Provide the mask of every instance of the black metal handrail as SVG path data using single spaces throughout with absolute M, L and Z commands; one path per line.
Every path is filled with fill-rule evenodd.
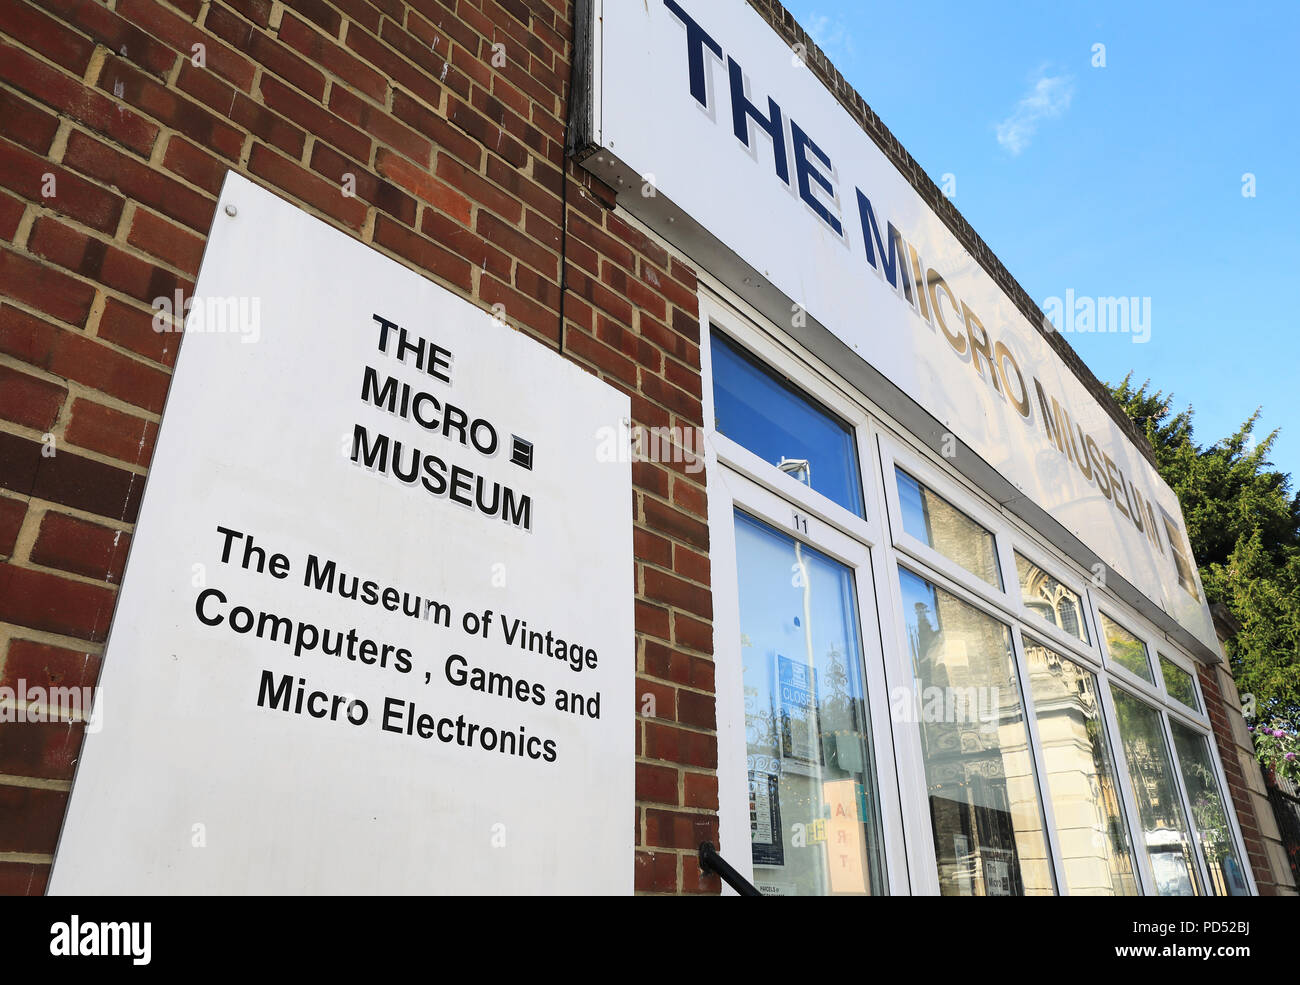
M 740 896 L 762 896 L 761 892 L 756 887 L 737 872 L 716 850 L 711 842 L 703 841 L 699 848 L 699 858 L 701 870 L 706 873 L 715 873 Z

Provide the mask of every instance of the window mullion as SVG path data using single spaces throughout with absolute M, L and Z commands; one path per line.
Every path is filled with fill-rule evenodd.
M 936 850 L 934 842 L 920 722 L 912 722 L 905 715 L 893 731 L 899 791 L 907 837 L 906 847 L 913 894 L 937 896 L 940 891 Z M 880 564 L 875 566 L 878 603 L 882 611 L 880 623 L 886 650 L 885 666 L 889 689 L 891 712 L 899 700 L 906 700 L 908 710 L 919 700 L 919 686 L 908 643 L 899 578 L 899 555 L 887 542 L 881 552 Z M 888 618 L 884 616 L 884 605 L 888 605 Z
M 1029 737 L 1031 756 L 1034 766 L 1039 803 L 1045 825 L 1056 891 L 1058 895 L 1071 895 L 1065 876 L 1063 858 L 1048 781 L 1043 745 L 1038 728 L 1037 715 L 1029 683 L 1029 672 L 1021 630 L 1017 622 L 1011 626 L 1013 650 L 1017 674 Z

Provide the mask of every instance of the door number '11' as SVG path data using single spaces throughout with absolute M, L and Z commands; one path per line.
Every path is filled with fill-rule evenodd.
M 808 517 L 796 510 L 792 512 L 792 523 L 793 527 L 796 531 L 806 535 L 808 534 Z

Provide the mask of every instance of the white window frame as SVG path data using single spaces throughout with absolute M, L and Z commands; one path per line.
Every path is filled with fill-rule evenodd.
M 852 428 L 866 518 L 859 517 L 708 426 L 705 441 L 714 600 L 715 701 L 718 707 L 720 840 L 727 860 L 752 882 L 753 868 L 748 826 L 747 746 L 745 730 L 734 512 L 738 508 L 851 568 L 854 573 L 862 657 L 861 670 L 871 722 L 870 740 L 879 803 L 886 886 L 889 895 L 907 895 L 915 891 L 897 784 L 902 774 L 897 764 L 878 606 L 881 559 L 881 506 L 863 454 L 869 449 L 866 412 L 829 387 L 731 307 L 702 289 L 699 295 L 705 420 L 713 421 L 711 326 L 715 324 L 734 343 L 745 347 L 773 371 L 782 374 Z
M 1171 776 L 1192 845 L 1192 853 L 1201 892 L 1196 895 L 1202 897 L 1212 897 L 1211 883 L 1200 845 L 1200 839 L 1172 736 L 1162 703 L 1151 699 L 1149 695 L 1136 690 L 1124 681 L 1117 680 L 1110 682 L 1156 712 L 1171 766 Z M 1133 826 L 1136 830 L 1145 875 L 1149 882 L 1146 895 L 1157 896 L 1155 878 L 1146 847 L 1139 817 L 1135 816 Z M 1136 811 L 1136 799 L 1132 789 L 1126 760 L 1124 765 L 1126 792 L 1126 799 L 1131 799 Z M 1114 715 L 1113 733 L 1119 738 L 1118 716 Z M 1112 708 L 1114 714 L 1113 695 L 1108 693 Z
M 874 544 L 881 540 L 881 509 L 867 478 L 864 456 L 869 450 L 865 431 L 869 418 L 865 410 L 847 400 L 797 361 L 789 349 L 781 347 L 751 324 L 701 291 L 701 353 L 702 365 L 707 351 L 709 375 L 706 379 L 704 407 L 710 440 L 714 443 L 719 461 L 744 475 L 800 504 L 805 511 L 853 536 Z M 714 324 L 734 343 L 747 351 L 760 363 L 775 373 L 786 377 L 808 396 L 838 417 L 849 427 L 853 436 L 865 517 L 861 517 L 777 468 L 737 442 L 713 430 L 712 355 L 710 328 Z
M 1176 709 L 1166 707 L 1166 714 L 1161 717 L 1180 784 L 1183 799 L 1187 806 L 1197 856 L 1205 876 L 1206 896 L 1212 896 L 1208 861 L 1205 857 L 1203 840 L 1191 810 L 1190 795 L 1172 733 L 1172 721 L 1178 720 L 1207 741 L 1216 786 L 1229 826 L 1229 836 L 1233 841 L 1241 867 L 1251 895 L 1258 894 L 1251 863 L 1238 822 L 1236 808 L 1219 758 L 1216 739 L 1212 731 L 1206 731 L 1193 720 L 1177 713 Z
M 825 551 L 819 537 L 838 533 L 868 548 L 875 598 L 859 601 L 864 654 L 874 652 L 883 664 L 886 691 L 879 692 L 879 678 L 865 666 L 882 823 L 892 796 L 902 818 L 885 823 L 886 868 L 890 894 L 937 894 L 939 889 L 919 724 L 901 728 L 887 712 L 890 696 L 913 686 L 898 574 L 900 564 L 1010 626 L 1022 703 L 1029 732 L 1040 808 L 1051 852 L 1052 874 L 1058 895 L 1068 894 L 1025 658 L 1025 634 L 1089 670 L 1097 678 L 1103 723 L 1115 770 L 1141 892 L 1153 896 L 1155 885 L 1132 790 L 1111 691 L 1112 683 L 1157 709 L 1175 773 L 1175 781 L 1192 834 L 1203 892 L 1211 887 L 1169 724 L 1171 714 L 1206 737 L 1235 847 L 1251 892 L 1258 892 L 1193 660 L 1142 615 L 1095 585 L 1080 565 L 1063 559 L 1021 520 L 1008 514 L 946 465 L 865 396 L 705 271 L 700 274 L 700 344 L 715 618 L 715 660 L 718 709 L 720 822 L 724 855 L 744 874 L 753 872 L 748 845 L 748 799 L 733 512 L 739 484 L 767 491 L 808 517 L 810 546 Z M 713 430 L 711 324 L 853 428 L 865 517 L 859 517 Z M 893 465 L 897 464 L 993 534 L 1003 586 L 1001 591 L 902 531 Z M 1012 551 L 1018 551 L 1079 595 L 1092 642 L 1085 644 L 1026 609 Z M 1102 611 L 1143 641 L 1153 681 L 1149 683 L 1109 659 L 1099 616 Z M 1160 653 L 1190 672 L 1202 710 L 1199 715 L 1168 695 L 1159 663 Z M 868 647 L 870 611 L 879 625 L 880 652 Z M 890 762 L 896 775 L 885 782 Z M 788 519 L 773 526 L 790 530 Z
M 1154 678 L 1152 683 L 1143 680 L 1106 656 L 1106 676 L 1160 713 L 1162 730 L 1173 762 L 1174 776 L 1196 848 L 1195 853 L 1204 893 L 1209 896 L 1212 885 L 1203 855 L 1199 830 L 1189 801 L 1188 788 L 1177 756 L 1169 723 L 1171 717 L 1189 726 L 1208 740 L 1216 784 L 1229 821 L 1231 836 L 1251 894 L 1259 894 L 1252 866 L 1229 787 L 1194 660 L 1146 618 L 1112 597 L 1107 591 L 1093 587 L 1087 594 L 1101 641 L 1100 613 L 1104 612 L 1144 643 Z M 1158 658 L 1162 654 L 1190 673 L 1201 710 L 1190 709 L 1168 693 Z M 1144 850 L 1143 866 L 1150 880 L 1150 894 L 1155 892 L 1154 879 Z M 1125 774 L 1122 779 L 1127 798 L 1132 798 L 1125 763 Z M 1118 719 L 1113 717 L 1109 724 L 1118 740 Z M 1139 826 L 1135 817 L 1133 827 Z
M 1064 647 L 1070 652 L 1080 652 L 1089 665 L 1101 663 L 1101 647 L 1098 628 L 1094 621 L 1088 597 L 1087 584 L 1063 562 L 1036 544 L 1023 538 L 1013 531 L 1009 537 L 1010 563 L 1016 575 L 1015 597 L 1019 604 L 1018 616 L 1033 635 L 1046 636 L 1045 644 Z M 1079 598 L 1080 615 L 1089 637 L 1087 642 L 1071 635 L 1053 623 L 1047 621 L 1027 604 L 1019 584 L 1019 571 L 1015 564 L 1015 553 L 1020 555 L 1049 575 Z
M 1153 875 L 1149 870 L 1149 861 L 1140 843 L 1140 824 L 1136 814 L 1136 803 L 1129 783 L 1127 764 L 1119 737 L 1116 717 L 1105 669 L 1098 663 L 1080 658 L 1080 651 L 1062 649 L 1058 655 L 1074 662 L 1093 675 L 1097 687 L 1103 731 L 1115 776 L 1128 839 L 1130 856 L 1139 895 L 1150 895 L 1149 885 L 1153 885 Z M 1071 895 L 1064 873 L 1064 857 L 1057 854 L 1059 894 Z M 1051 642 L 1037 638 L 1034 630 L 1022 631 L 1017 625 L 1016 633 L 1024 646 L 1024 636 L 1052 650 Z M 1027 711 L 1037 723 L 1037 710 L 1032 701 L 1031 693 Z M 1050 782 L 1046 779 L 1045 763 L 1043 769 L 1044 785 L 1048 792 L 1046 800 L 1050 801 Z
M 1157 649 L 1157 666 L 1160 672 L 1161 686 L 1171 707 L 1178 709 L 1180 714 L 1192 716 L 1199 727 L 1208 728 L 1210 724 L 1207 707 L 1194 660 L 1183 653 L 1169 641 L 1163 639 Z M 1169 690 L 1163 667 L 1158 665 L 1161 655 L 1190 676 L 1197 707 L 1193 708 L 1186 705 L 1173 695 Z
M 881 457 L 881 467 L 893 546 L 898 550 L 911 556 L 1008 612 L 1015 608 L 1013 597 L 1007 588 L 1006 560 L 999 537 L 999 530 L 1006 523 L 975 500 L 957 483 L 926 460 L 882 432 L 878 440 Z M 994 555 L 1001 579 L 1001 588 L 984 580 L 904 529 L 895 468 L 907 473 L 987 532 L 992 540 Z M 1015 578 L 1015 590 L 1018 595 L 1020 585 Z
M 919 559 L 898 551 L 894 556 L 891 584 L 894 594 L 893 614 L 894 636 L 901 644 L 900 657 L 906 663 L 909 674 L 914 673 L 902 601 L 900 569 L 904 569 L 932 584 L 1008 628 L 1012 646 L 1012 654 L 1022 711 L 1025 716 L 1037 795 L 1055 895 L 1064 895 L 1060 849 L 1050 796 L 1044 797 L 1045 767 L 1031 696 L 1028 692 L 1024 646 L 1019 634 L 1019 627 L 1007 611 L 996 608 L 981 594 L 945 573 L 935 571 Z M 919 777 L 920 800 L 911 809 L 925 824 L 918 824 L 917 836 L 923 836 L 929 855 L 928 875 L 932 876 L 930 894 L 939 894 L 939 884 L 924 756 L 921 740 L 920 723 L 913 723 L 915 727 L 906 731 L 907 737 L 914 741 L 914 751 L 908 758 L 915 761 Z M 992 588 L 976 577 L 975 582 Z
M 1143 896 L 1156 896 L 1156 878 L 1145 840 L 1145 836 L 1119 727 L 1119 720 L 1111 688 L 1113 684 L 1120 683 L 1120 688 L 1138 699 L 1150 703 L 1148 698 L 1119 682 L 1113 682 L 1103 667 L 1099 672 L 1098 677 L 1104 711 L 1104 724 L 1115 755 L 1121 795 L 1128 824 L 1131 848 L 1139 871 L 1141 888 Z
M 1154 665 L 1154 651 L 1150 634 L 1133 612 L 1111 603 L 1109 599 L 1102 600 L 1094 596 L 1093 606 L 1103 660 L 1108 673 L 1146 696 L 1147 700 L 1153 700 L 1163 705 L 1164 696 L 1160 687 L 1160 679 Z M 1151 675 L 1151 680 L 1145 679 L 1119 662 L 1111 653 L 1102 622 L 1103 615 L 1109 618 L 1141 642 L 1145 652 L 1147 667 Z

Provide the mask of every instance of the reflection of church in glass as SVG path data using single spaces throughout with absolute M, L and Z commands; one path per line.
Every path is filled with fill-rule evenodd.
M 1021 586 L 1022 596 L 1027 608 L 1076 639 L 1088 642 L 1089 636 L 1082 615 L 1082 601 L 1080 596 L 1059 582 L 1052 576 L 1016 553 L 1015 557 Z
M 1063 878 L 1072 895 L 1133 895 L 1138 893 L 1114 766 L 1102 723 L 1096 679 L 1090 672 L 1053 651 L 1026 640 L 1026 664 L 1064 869 Z
M 941 892 L 946 895 L 1045 895 L 1054 892 L 1022 707 L 1012 665 L 1009 634 L 1006 627 L 958 599 L 904 571 L 905 594 L 913 600 L 909 630 L 921 695 L 922 739 Z

